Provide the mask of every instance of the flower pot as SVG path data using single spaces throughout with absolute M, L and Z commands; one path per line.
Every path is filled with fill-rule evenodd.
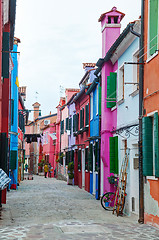
M 109 202 L 105 202 L 105 207 L 109 207 Z

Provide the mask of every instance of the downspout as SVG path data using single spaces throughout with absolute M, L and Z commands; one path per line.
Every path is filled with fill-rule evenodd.
M 130 32 L 136 36 L 140 38 L 139 47 L 139 63 L 143 63 L 139 65 L 139 144 L 138 142 L 139 150 L 139 217 L 138 222 L 140 223 L 144 223 L 144 191 L 143 172 L 143 167 L 142 148 L 142 125 L 143 107 L 143 85 L 144 67 L 144 25 L 144 0 L 142 0 L 141 3 L 141 34 L 138 33 L 134 31 L 132 25 L 130 28 Z
M 144 222 L 144 188 L 143 169 L 143 165 L 142 146 L 142 126 L 143 108 L 143 90 L 144 72 L 144 64 L 140 64 L 139 67 L 139 218 L 138 222 L 143 224 Z M 145 0 L 141 0 L 141 28 L 140 47 L 140 51 L 139 55 L 140 59 L 139 58 L 139 63 L 144 63 L 144 12 Z

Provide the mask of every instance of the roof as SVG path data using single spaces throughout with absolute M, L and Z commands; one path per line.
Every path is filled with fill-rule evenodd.
M 54 114 L 53 114 L 41 117 L 36 118 L 35 120 L 30 122 L 28 125 L 30 125 L 34 123 L 34 122 L 38 120 L 42 120 L 47 118 L 56 116 L 58 114 L 56 113 Z
M 95 87 L 99 82 L 99 78 L 95 78 L 94 80 L 88 89 L 86 93 L 86 95 L 89 95 Z
M 116 7 L 113 7 L 111 10 L 111 11 L 106 12 L 102 14 L 101 15 L 99 19 L 98 18 L 98 22 L 100 22 L 104 19 L 105 15 L 109 13 L 114 12 L 121 14 L 121 21 L 125 15 L 125 14 L 119 11 L 118 11 Z
M 101 71 L 102 67 L 105 62 L 109 61 L 115 51 L 120 44 L 130 31 L 131 27 L 134 26 L 135 22 L 131 23 L 130 22 L 127 26 L 116 40 L 112 46 L 111 47 L 106 54 L 107 55 L 103 58 L 100 58 L 97 62 L 96 64 L 98 67 L 94 73 L 97 76 L 100 71 Z
M 89 88 L 87 87 L 89 86 L 86 86 L 83 88 L 82 89 L 74 98 L 74 102 L 75 102 L 81 97 L 84 92 L 85 94 L 85 89 Z

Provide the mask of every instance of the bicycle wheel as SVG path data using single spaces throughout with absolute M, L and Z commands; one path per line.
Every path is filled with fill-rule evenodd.
M 115 198 L 115 193 L 111 192 L 108 192 L 104 194 L 101 199 L 101 204 L 104 209 L 109 211 L 113 211 L 114 204 Z

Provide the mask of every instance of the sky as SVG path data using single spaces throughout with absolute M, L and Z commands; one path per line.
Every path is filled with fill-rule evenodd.
M 52 113 L 56 113 L 56 106 L 58 105 L 60 96 L 63 96 L 65 88 L 79 88 L 79 83 L 84 74 L 84 71 L 82 63 L 96 63 L 102 55 L 102 45 L 101 24 L 98 20 L 101 14 L 111 10 L 115 5 L 118 11 L 125 13 L 125 16 L 121 23 L 122 24 L 121 31 L 126 27 L 128 23 L 137 19 L 141 14 L 141 0 L 131 0 L 79 0 L 62 0 L 58 1 L 52 0 L 17 0 L 16 16 L 15 33 L 15 37 L 19 38 L 21 42 L 18 47 L 18 51 L 20 51 L 19 65 L 18 74 L 20 86 L 27 86 L 27 93 L 25 105 L 26 109 L 33 109 L 32 104 L 37 101 L 41 104 L 42 116 Z M 31 114 L 29 118 L 33 118 Z

